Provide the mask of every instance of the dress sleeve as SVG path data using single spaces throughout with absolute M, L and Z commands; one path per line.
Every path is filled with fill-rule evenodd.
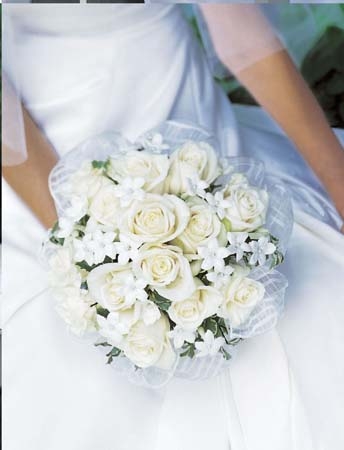
M 16 66 L 17 56 L 15 36 L 10 16 L 3 11 L 2 62 L 2 164 L 6 166 L 11 166 L 23 163 L 27 158 L 27 154 L 24 125 L 23 110 L 21 99 L 20 88 Z
M 228 68 L 234 75 L 262 59 L 276 52 L 283 50 L 285 47 L 277 31 L 272 24 L 267 18 L 259 5 L 249 4 L 203 4 L 201 9 L 198 5 L 194 8 L 203 44 L 209 61 L 210 68 L 215 76 L 220 76 L 224 74 L 223 62 Z

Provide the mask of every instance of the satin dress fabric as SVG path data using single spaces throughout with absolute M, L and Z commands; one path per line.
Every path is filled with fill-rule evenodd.
M 195 382 L 175 379 L 163 390 L 149 390 L 132 385 L 105 364 L 101 353 L 70 335 L 56 313 L 47 285 L 47 275 L 37 255 L 46 231 L 4 182 L 4 259 L 2 313 L 4 329 L 3 361 L 4 411 L 3 445 L 5 450 L 95 450 L 207 450 L 341 450 L 344 446 L 344 431 L 339 422 L 344 415 L 343 359 L 344 321 L 344 238 L 337 230 L 341 220 L 317 180 L 278 127 L 260 108 L 233 107 L 211 76 L 203 51 L 178 6 L 167 5 L 4 5 L 4 20 L 12 21 L 16 37 L 16 63 L 5 68 L 10 77 L 18 70 L 25 106 L 61 156 L 85 139 L 106 130 L 117 130 L 131 138 L 169 118 L 192 121 L 211 129 L 218 137 L 223 155 L 248 155 L 264 160 L 267 170 L 286 182 L 294 196 L 295 224 L 287 256 L 281 270 L 289 279 L 285 312 L 277 328 L 264 335 L 244 342 L 230 368 L 214 378 Z

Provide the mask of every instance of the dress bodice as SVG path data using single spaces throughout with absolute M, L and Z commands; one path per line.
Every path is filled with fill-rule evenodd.
M 34 33 L 59 35 L 64 34 L 76 35 L 96 33 L 119 32 L 129 32 L 135 30 L 137 31 L 152 24 L 166 15 L 173 9 L 175 9 L 175 5 L 155 5 L 149 8 L 142 4 L 107 4 L 102 6 L 95 4 L 88 4 L 86 7 L 79 4 L 69 4 L 67 8 L 65 4 L 18 4 L 14 5 L 7 5 L 4 9 L 6 14 L 10 16 L 17 30 Z

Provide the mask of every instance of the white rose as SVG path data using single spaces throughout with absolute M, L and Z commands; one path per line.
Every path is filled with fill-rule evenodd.
M 147 325 L 141 320 L 134 325 L 124 340 L 123 349 L 125 355 L 135 364 L 139 367 L 144 368 L 152 366 L 167 370 L 173 367 L 176 356 L 172 349 L 168 336 L 170 329 L 169 322 L 166 316 L 162 315 L 158 321 L 151 325 Z
M 168 193 L 176 194 L 185 193 L 189 187 L 189 179 L 198 176 L 199 179 L 210 184 L 220 175 L 220 168 L 219 168 L 217 156 L 214 149 L 210 145 L 205 142 L 196 142 L 190 141 L 185 143 L 172 154 L 170 158 L 171 160 L 170 170 L 166 179 L 165 188 Z
M 217 312 L 218 308 L 222 301 L 222 296 L 219 291 L 212 287 L 203 285 L 200 280 L 196 279 L 195 280 L 197 287 L 193 294 L 187 299 L 181 302 L 172 302 L 172 304 L 168 310 L 168 314 L 172 321 L 181 327 L 186 330 L 194 330 L 198 328 L 206 318 L 211 316 Z
M 88 200 L 92 200 L 92 199 L 100 190 L 106 186 L 113 185 L 112 181 L 103 175 L 103 169 L 98 169 L 93 167 L 91 162 L 87 161 L 82 164 L 81 168 L 74 173 L 70 178 L 67 184 L 66 188 L 66 192 L 76 195 L 79 197 L 84 197 L 86 196 Z
M 118 225 L 118 221 L 121 214 L 120 201 L 117 195 L 116 187 L 112 182 L 112 184 L 101 189 L 98 192 L 93 198 L 90 204 L 89 208 L 89 212 L 90 216 L 98 222 L 104 225 L 111 227 L 112 229 L 116 229 Z
M 49 274 L 49 278 L 50 284 L 54 287 L 72 286 L 79 287 L 81 283 L 82 279 L 81 274 L 77 268 L 73 263 L 71 247 L 67 246 L 57 248 L 54 252 L 50 257 L 48 262 L 51 270 Z
M 122 265 L 115 263 L 111 263 L 98 266 L 89 273 L 87 280 L 89 292 L 94 299 L 103 307 L 112 312 L 120 311 L 131 307 L 135 302 L 135 296 L 131 295 L 126 295 L 126 288 L 128 280 L 133 277 L 131 266 L 130 264 Z
M 184 201 L 173 195 L 165 195 L 147 194 L 143 201 L 134 201 L 123 217 L 120 225 L 121 233 L 130 241 L 138 243 L 153 242 L 159 242 L 163 243 L 172 240 L 183 232 L 188 222 L 190 215 L 189 209 Z
M 96 308 L 90 305 L 94 302 L 87 293 L 80 290 L 80 289 L 73 287 L 68 287 L 62 290 L 59 290 L 58 295 L 58 302 L 56 309 L 59 314 L 63 319 L 74 334 L 81 336 L 86 332 L 95 331 L 97 327 L 96 318 Z
M 181 249 L 175 246 L 160 244 L 145 244 L 139 250 L 138 255 L 133 264 L 133 269 L 137 276 L 143 279 L 162 296 L 173 301 L 179 301 L 183 300 L 191 295 L 195 289 L 195 285 L 189 262 L 183 255 Z
M 208 241 L 216 238 L 223 247 L 227 243 L 226 236 L 226 231 L 223 224 L 207 203 L 203 200 L 197 197 L 191 197 L 186 200 L 186 204 L 189 206 L 190 212 L 190 219 L 183 233 L 176 238 L 173 243 L 179 246 L 183 249 L 183 252 L 192 258 L 192 255 L 196 255 L 198 247 L 206 245 Z
M 218 313 L 219 316 L 229 320 L 231 327 L 239 327 L 249 316 L 257 304 L 264 298 L 265 290 L 264 286 L 262 283 L 246 277 L 247 271 L 237 269 L 232 276 L 229 277 L 226 284 L 222 289 L 224 299 Z
M 110 166 L 108 170 L 109 175 L 115 180 L 119 182 L 126 178 L 143 178 L 145 182 L 143 187 L 145 191 L 155 193 L 161 194 L 163 191 L 164 182 L 168 172 L 169 166 L 169 160 L 167 155 L 152 154 L 146 151 L 129 151 L 126 155 L 122 155 L 118 158 L 112 158 L 110 161 Z
M 228 186 L 225 192 L 225 200 L 230 202 L 230 204 L 225 210 L 225 217 L 230 223 L 231 231 L 252 231 L 260 227 L 264 224 L 268 205 L 268 196 L 267 191 L 251 187 L 234 187 Z

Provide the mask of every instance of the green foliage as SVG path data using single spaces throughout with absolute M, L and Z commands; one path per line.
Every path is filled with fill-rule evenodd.
M 51 236 L 49 239 L 49 241 L 57 245 L 63 246 L 65 239 L 63 238 L 58 238 L 54 236 Z
M 231 358 L 231 355 L 223 348 L 225 347 L 221 347 L 220 350 L 220 351 L 225 359 L 228 360 L 232 359 Z
M 201 282 L 206 286 L 210 285 L 210 283 L 208 279 L 207 278 L 207 273 L 209 272 L 205 271 L 201 271 L 197 276 L 198 280 L 199 278 Z
M 59 238 L 53 235 L 58 231 L 59 227 L 59 223 L 60 222 L 56 221 L 51 230 L 50 233 L 49 241 L 57 245 L 63 246 L 65 239 L 63 238 Z
M 97 346 L 107 347 L 111 347 L 111 344 L 110 344 L 106 342 L 102 342 L 94 344 L 97 348 Z
M 164 311 L 167 311 L 171 305 L 172 302 L 169 300 L 158 294 L 157 291 L 151 291 L 151 299 L 159 308 L 160 309 Z
M 340 127 L 344 127 L 344 66 L 343 62 L 344 48 L 344 30 L 338 27 L 330 26 L 325 32 L 306 56 L 302 64 L 301 69 L 302 73 L 310 85 L 318 100 L 322 106 L 332 126 Z
M 90 216 L 86 214 L 87 215 L 85 215 L 77 222 L 79 226 L 85 227 L 87 225 L 88 219 L 89 221 Z
M 93 160 L 92 163 L 92 167 L 96 169 L 102 169 L 106 170 L 108 167 L 110 163 L 110 160 L 108 159 L 104 161 L 98 160 Z
M 109 315 L 109 311 L 98 304 L 97 304 L 96 308 L 97 312 L 97 314 L 105 318 Z
M 179 355 L 182 357 L 188 357 L 193 358 L 195 354 L 195 345 L 192 343 L 185 342 L 182 348 L 184 351 Z
M 111 364 L 113 360 L 114 357 L 119 357 L 122 352 L 121 350 L 116 347 L 113 347 L 110 352 L 105 355 L 108 357 L 107 364 Z
M 101 265 L 115 262 L 116 260 L 111 259 L 110 257 L 106 256 L 103 262 L 102 262 L 98 264 L 89 265 L 85 260 L 80 261 L 75 263 L 75 265 L 88 272 L 92 271 L 92 270 Z

